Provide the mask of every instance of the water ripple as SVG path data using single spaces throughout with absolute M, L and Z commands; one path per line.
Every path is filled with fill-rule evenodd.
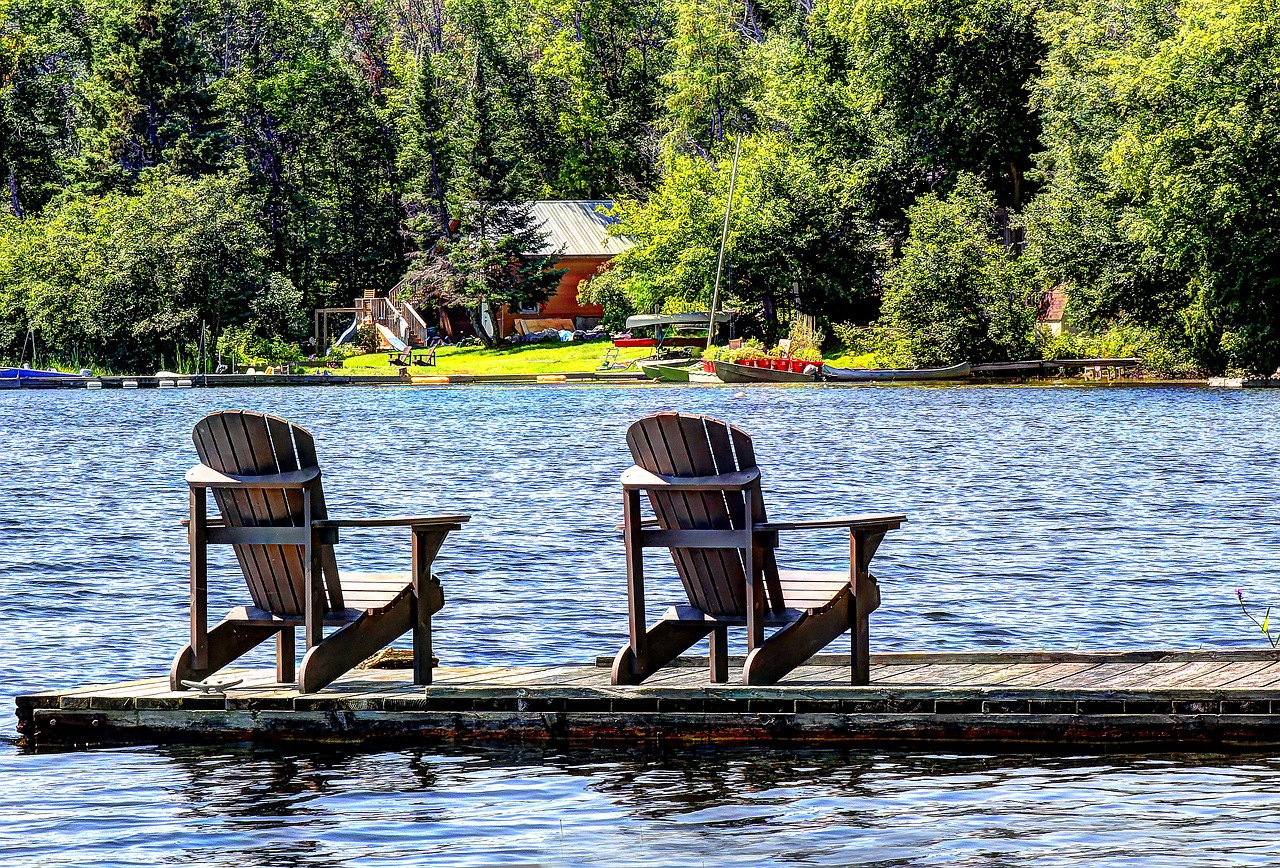
M 472 512 L 473 521 L 450 539 L 437 565 L 449 601 L 436 622 L 436 648 L 447 663 L 575 661 L 613 652 L 625 639 L 625 574 L 617 532 L 627 423 L 662 408 L 713 414 L 754 434 L 772 517 L 808 518 L 859 511 L 906 511 L 911 521 L 888 538 L 874 562 L 885 600 L 872 625 L 874 650 L 1258 646 L 1234 602 L 1237 586 L 1264 603 L 1276 599 L 1278 394 L 1184 389 L 840 388 L 732 389 L 554 388 L 210 390 L 0 393 L 0 650 L 4 697 L 53 686 L 161 674 L 184 638 L 187 598 L 183 474 L 194 460 L 188 433 L 203 414 L 228 405 L 270 411 L 315 431 L 334 513 Z M 106 751 L 84 754 L 0 754 L 0 848 L 12 865 L 203 863 L 225 865 L 565 864 L 1058 865 L 1273 865 L 1278 772 L 1274 758 L 997 759 L 868 754 L 801 756 L 712 753 L 657 759 L 470 752 L 292 755 L 256 749 Z M 403 533 L 345 536 L 338 555 L 352 570 L 408 566 Z M 779 559 L 798 566 L 840 566 L 839 534 L 785 536 Z M 242 604 L 244 593 L 230 557 L 215 554 L 212 609 Z M 654 556 L 653 615 L 680 596 L 673 571 Z

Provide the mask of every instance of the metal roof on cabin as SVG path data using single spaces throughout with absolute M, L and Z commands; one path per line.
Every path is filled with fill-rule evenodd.
M 606 200 L 540 200 L 532 203 L 532 214 L 540 223 L 540 230 L 547 235 L 546 245 L 538 253 L 559 252 L 561 256 L 612 256 L 630 249 L 635 243 L 628 238 L 608 235 L 608 229 L 617 219 L 601 214 L 596 208 L 610 208 L 613 202 Z

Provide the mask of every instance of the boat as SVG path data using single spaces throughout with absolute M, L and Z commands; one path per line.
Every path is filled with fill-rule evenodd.
M 711 318 L 709 311 L 677 314 L 644 314 L 629 316 L 625 322 L 626 332 L 612 338 L 616 347 L 703 347 L 707 345 L 707 338 L 673 335 L 667 335 L 668 330 L 674 332 L 682 329 L 707 331 Z M 720 324 L 729 323 L 736 314 L 731 311 L 722 311 L 715 314 L 715 323 Z M 654 328 L 653 337 L 638 337 L 633 334 L 634 330 Z
M 20 379 L 39 378 L 76 377 L 82 376 L 82 374 L 67 373 L 57 371 L 15 367 L 0 367 L 0 377 L 15 377 Z
M 700 369 L 695 360 L 689 357 L 673 357 L 673 358 L 637 360 L 636 364 L 645 375 L 652 379 L 675 382 L 689 382 L 691 372 Z
M 817 365 L 811 365 L 812 370 L 807 372 L 797 372 L 793 370 L 783 370 L 746 365 L 717 360 L 712 362 L 717 378 L 726 383 L 810 383 L 819 381 L 819 374 Z
M 839 382 L 896 382 L 956 380 L 968 378 L 971 371 L 971 365 L 967 362 L 945 367 L 914 369 L 867 369 L 837 368 L 823 364 L 822 373 L 824 379 Z
M 72 374 L 55 371 L 16 367 L 0 367 L 0 389 L 47 386 L 51 380 L 62 378 L 72 378 L 82 376 L 81 374 Z
M 705 347 L 705 338 L 689 337 L 681 337 L 677 336 L 661 340 L 657 338 L 633 337 L 615 337 L 612 342 L 614 346 L 622 348 L 636 347 L 649 348 L 656 348 L 662 346 Z

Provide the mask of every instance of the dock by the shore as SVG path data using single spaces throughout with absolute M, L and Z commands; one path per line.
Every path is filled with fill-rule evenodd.
M 452 374 L 436 376 L 415 372 L 415 376 L 342 374 L 206 374 L 162 376 L 135 376 L 127 375 L 0 378 L 0 389 L 149 389 L 225 387 L 315 386 L 320 387 L 353 386 L 492 384 L 516 384 L 548 382 L 582 383 L 645 380 L 645 375 L 638 371 L 590 371 L 547 375 L 529 374 Z
M 848 685 L 848 657 L 820 655 L 773 687 L 708 683 L 704 659 L 688 658 L 636 687 L 611 687 L 606 657 L 593 664 L 546 666 L 446 666 L 436 669 L 432 686 L 414 686 L 407 670 L 356 669 L 318 694 L 299 694 L 292 686 L 275 684 L 273 670 L 227 670 L 214 680 L 245 679 L 221 695 L 170 691 L 166 677 L 25 695 L 15 703 L 24 744 L 40 748 L 171 742 L 262 741 L 401 745 L 482 742 L 511 742 L 561 746 L 608 745 L 631 748 L 707 744 L 747 744 L 800 747 L 900 744 L 1023 750 L 1060 746 L 1136 750 L 1255 748 L 1280 746 L 1280 654 L 1266 651 L 1206 651 L 1044 652 L 897 653 L 873 655 L 870 687 Z

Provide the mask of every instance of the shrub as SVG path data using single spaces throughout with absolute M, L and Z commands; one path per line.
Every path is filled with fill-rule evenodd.
M 890 340 L 881 347 L 885 355 L 917 367 L 952 364 L 964 361 L 1000 361 L 1026 357 L 1033 347 L 1035 314 L 1040 292 L 1035 266 L 1026 257 L 1011 257 L 994 235 L 994 201 L 975 176 L 962 174 L 952 194 L 944 199 L 932 193 L 922 196 L 908 212 L 910 231 L 900 258 L 888 272 L 880 322 Z

